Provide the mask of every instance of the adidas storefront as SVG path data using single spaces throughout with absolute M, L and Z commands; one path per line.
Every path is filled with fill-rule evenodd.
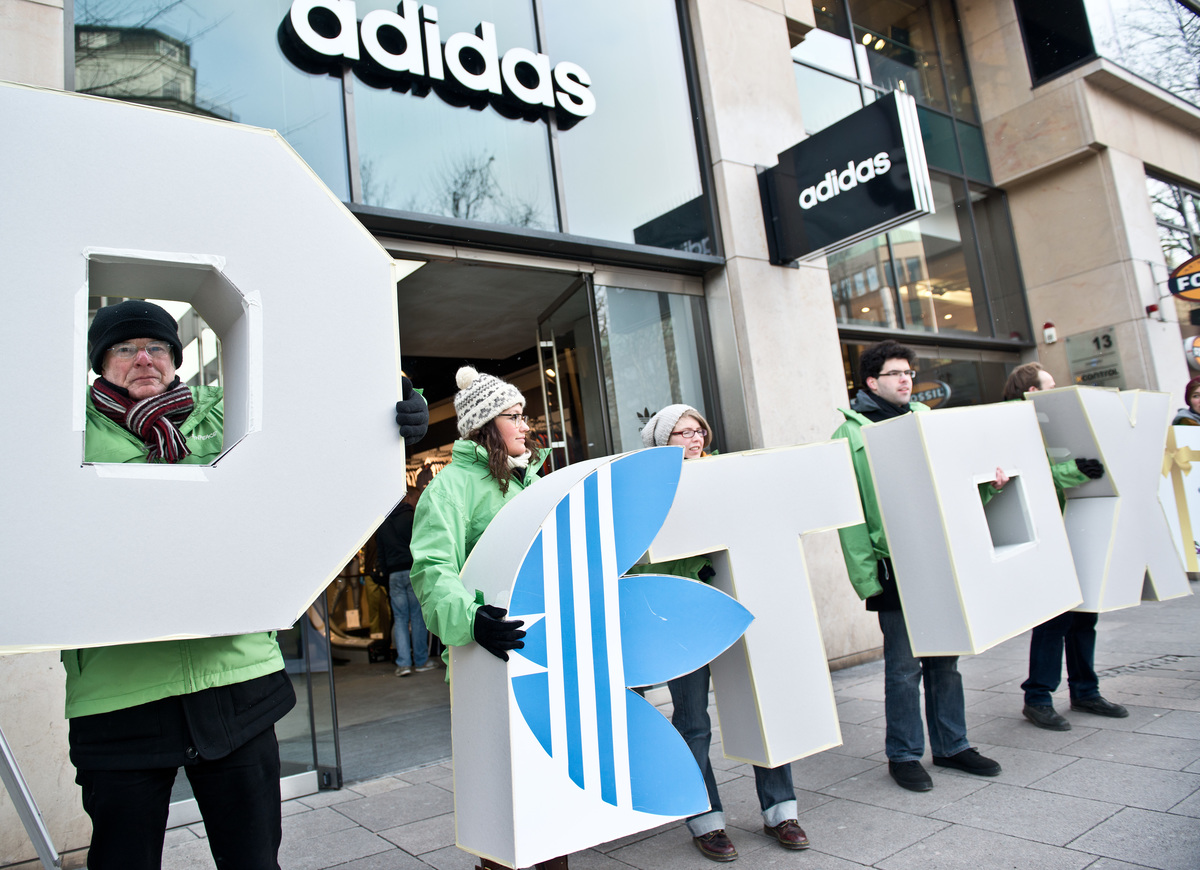
M 405 370 L 431 401 L 431 431 L 411 456 L 410 472 L 444 463 L 454 436 L 453 373 L 464 361 L 516 382 L 554 466 L 637 448 L 644 417 L 667 403 L 686 402 L 705 412 L 722 452 L 826 439 L 836 426 L 861 347 L 884 336 L 897 336 L 918 349 L 921 399 L 942 406 L 996 401 L 1009 368 L 1035 355 L 1043 318 L 1026 301 L 1029 210 L 1010 213 L 1009 176 L 1027 198 L 1038 175 L 1014 176 L 1006 152 L 1002 179 L 989 130 L 1003 91 L 996 76 L 976 91 L 967 61 L 990 30 L 977 9 L 964 21 L 954 0 L 923 0 L 903 7 L 866 0 L 834 3 L 750 0 L 444 0 L 438 3 L 372 0 L 216 0 L 202 4 L 70 2 L 63 9 L 31 0 L 7 0 L 12 25 L 0 35 L 0 79 L 124 100 L 277 130 L 374 237 L 398 258 L 426 263 L 396 285 Z M 896 90 L 912 98 L 928 179 L 921 208 L 852 228 L 802 253 L 781 254 L 761 179 L 797 147 Z M 441 670 L 400 681 L 354 645 L 321 647 L 332 631 L 370 641 L 371 610 L 353 564 L 326 597 L 327 609 L 287 639 L 300 695 L 291 762 L 307 789 L 358 778 L 349 735 L 379 727 L 351 703 L 353 680 L 386 682 L 416 729 L 437 730 Z M 0 659 L 6 698 L 39 697 L 1 723 L 35 783 L 40 805 L 63 849 L 83 847 L 87 824 L 67 775 L 60 670 L 54 655 Z M 848 585 L 835 534 L 819 532 L 804 541 L 828 658 L 835 666 L 878 654 L 878 629 Z M 872 182 L 905 174 L 884 148 L 863 145 L 803 158 L 794 199 L 805 215 L 853 201 Z M 31 857 L 21 829 L 4 809 L 0 866 Z M 157 187 L 169 218 L 170 178 L 146 179 Z M 1176 171 L 1156 177 L 1195 181 L 1200 175 Z M 196 377 L 219 377 L 204 357 Z M 1174 388 L 1131 376 L 1125 385 Z

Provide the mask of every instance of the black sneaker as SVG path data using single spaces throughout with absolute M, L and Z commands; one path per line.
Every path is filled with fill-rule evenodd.
M 1052 706 L 1028 705 L 1023 706 L 1023 714 L 1031 723 L 1040 728 L 1049 730 L 1064 731 L 1071 730 L 1071 723 L 1055 711 Z
M 1124 718 L 1128 716 L 1128 711 L 1126 707 L 1109 701 L 1100 696 L 1093 697 L 1095 698 L 1077 700 L 1072 698 L 1070 706 L 1072 710 L 1091 713 L 1097 715 L 1115 718 Z
M 907 790 L 920 792 L 931 790 L 933 786 L 932 779 L 919 761 L 906 761 L 900 762 L 888 761 L 889 773 L 896 783 Z
M 1002 771 L 999 763 L 980 754 L 977 749 L 971 747 L 949 757 L 933 756 L 933 762 L 935 766 L 952 768 L 978 776 L 996 776 Z

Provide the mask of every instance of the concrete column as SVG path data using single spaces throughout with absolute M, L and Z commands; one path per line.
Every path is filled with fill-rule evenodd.
M 828 439 L 842 418 L 835 409 L 848 401 L 827 269 L 823 260 L 793 268 L 770 265 L 756 169 L 776 164 L 777 154 L 805 138 L 788 31 L 798 33 L 813 27 L 812 3 L 780 0 L 690 0 L 690 9 L 720 220 L 726 267 L 706 279 L 706 291 L 723 413 L 732 449 L 774 447 Z M 829 658 L 834 661 L 880 646 L 878 630 L 849 585 L 835 534 L 814 535 L 806 546 Z M 820 498 L 795 480 L 793 498 Z

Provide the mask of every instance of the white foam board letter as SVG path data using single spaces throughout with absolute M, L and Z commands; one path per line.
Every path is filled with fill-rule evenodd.
M 393 260 L 276 132 L 123 102 L 11 85 L 0 87 L 0 186 L 0 288 L 4 301 L 0 342 L 13 360 L 37 361 L 0 382 L 0 402 L 38 423 L 0 428 L 0 459 L 6 497 L 0 502 L 0 582 L 6 603 L 0 650 L 11 652 L 226 634 L 287 627 L 297 619 L 404 493 L 405 458 L 391 410 L 399 394 L 399 349 Z M 88 295 L 149 297 L 190 302 L 222 338 L 225 403 L 224 453 L 213 466 L 97 465 L 83 463 Z M 46 618 L 44 596 L 28 594 L 29 584 L 55 572 L 54 618 Z M 67 544 L 83 561 L 63 564 Z
M 1027 403 L 1004 403 L 904 415 L 862 429 L 914 655 L 961 655 L 981 652 L 1079 604 L 1081 597 L 1034 409 Z M 977 485 L 993 479 L 998 466 L 1012 479 L 985 508 Z
M 1104 477 L 1066 491 L 1065 522 L 1084 599 L 1080 611 L 1104 612 L 1136 605 L 1142 600 L 1161 600 L 1190 594 L 1182 563 L 1157 494 L 1171 412 L 1168 393 L 1073 386 L 1031 394 L 1048 451 L 1056 461 L 1080 458 L 1100 459 L 1106 470 Z
M 784 448 L 720 455 L 685 462 L 674 507 L 649 549 L 650 561 L 657 562 L 696 554 L 717 553 L 713 584 L 748 608 L 756 619 L 744 636 L 710 664 L 725 756 L 772 768 L 842 743 L 827 661 L 801 543 L 804 534 L 863 522 L 848 445 L 841 440 Z

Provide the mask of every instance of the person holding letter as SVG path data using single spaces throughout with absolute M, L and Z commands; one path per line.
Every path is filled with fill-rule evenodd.
M 453 443 L 451 462 L 431 480 L 417 504 L 410 546 L 413 560 L 410 578 L 428 628 L 448 646 L 462 646 L 475 642 L 506 663 L 509 651 L 524 648 L 522 621 L 506 619 L 506 609 L 483 603 L 482 594 L 463 586 L 461 570 L 489 523 L 510 500 L 537 480 L 537 471 L 546 459 L 544 452 L 527 445 L 528 419 L 524 414 L 525 398 L 514 385 L 465 365 L 455 374 L 459 390 L 454 401 L 460 438 Z M 566 855 L 537 864 L 538 870 L 568 870 Z M 503 870 L 503 865 L 480 857 L 479 870 Z M 449 648 L 442 656 L 449 663 Z
M 87 861 L 91 870 L 159 870 L 172 785 L 182 765 L 192 786 L 216 866 L 228 870 L 277 870 L 281 839 L 280 764 L 274 725 L 295 705 L 295 696 L 274 631 L 249 634 L 63 650 L 70 755 L 93 828 Z M 90 363 L 100 377 L 91 385 L 86 404 L 85 462 L 209 464 L 221 454 L 223 433 L 223 395 L 220 387 L 187 387 L 176 374 L 183 350 L 175 320 L 162 307 L 143 300 L 130 300 L 98 310 L 88 333 Z M 170 526 L 170 500 L 153 504 L 113 505 L 113 515 L 96 518 L 128 542 L 129 570 L 171 572 L 171 565 L 142 565 L 138 560 L 138 534 L 169 534 L 178 537 L 180 559 L 188 559 L 189 548 L 221 546 L 221 541 L 195 541 Z M 402 435 L 415 441 L 426 429 L 429 409 L 405 378 L 403 399 L 396 407 Z
M 738 854 L 725 829 L 725 817 L 709 755 L 711 740 L 711 723 L 708 711 L 710 668 L 705 666 L 668 682 L 673 708 L 672 722 L 691 750 L 703 776 L 710 805 L 709 811 L 687 819 L 686 824 L 699 851 L 710 860 L 725 862 L 735 860 Z M 753 766 L 757 794 L 763 819 L 763 832 L 790 850 L 806 849 L 811 844 L 799 824 L 791 767 L 787 764 L 771 769 Z M 660 410 L 648 420 L 641 433 L 645 447 L 675 445 L 683 447 L 685 461 L 701 457 L 711 442 L 711 428 L 697 409 L 682 404 L 674 404 Z M 709 583 L 714 574 L 711 558 L 702 555 L 666 562 L 634 565 L 628 573 L 672 575 Z
M 957 656 L 913 657 L 890 554 L 861 433 L 861 426 L 930 409 L 910 400 L 915 374 L 916 354 L 912 349 L 889 339 L 866 348 L 859 362 L 860 389 L 849 408 L 838 409 L 847 418 L 831 437 L 848 439 L 866 522 L 839 530 L 844 559 L 852 585 L 869 610 L 877 613 L 884 641 L 886 748 L 890 775 L 899 786 L 912 791 L 932 790 L 933 780 L 921 764 L 925 748 L 920 711 L 922 682 L 925 690 L 925 713 L 934 764 L 982 776 L 997 776 L 1002 769 L 997 762 L 981 755 L 967 740 L 962 678 L 957 668 Z M 1007 479 L 998 468 L 994 488 L 1000 489 Z
M 1051 696 L 1061 683 L 1064 650 L 1066 659 L 1071 710 L 1115 718 L 1128 717 L 1128 709 L 1101 697 L 1099 690 L 1099 680 L 1094 667 L 1097 612 L 1067 611 L 1031 629 L 1029 677 L 1020 685 L 1025 694 L 1023 715 L 1035 726 L 1049 730 L 1066 731 L 1072 728 L 1071 723 L 1054 709 Z M 1065 508 L 1064 489 L 1081 485 L 1104 475 L 1104 467 L 1098 460 L 1081 458 L 1051 464 L 1051 472 L 1061 508 Z M 1003 395 L 1006 401 L 1023 400 L 1026 393 L 1056 388 L 1055 380 L 1038 362 L 1021 365 L 1012 371 L 1006 381 Z

